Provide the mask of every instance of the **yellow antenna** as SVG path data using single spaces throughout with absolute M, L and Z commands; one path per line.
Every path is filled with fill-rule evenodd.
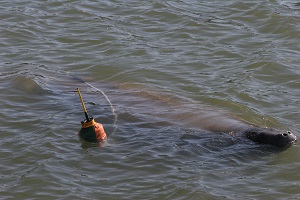
M 91 121 L 90 120 L 90 119 L 87 112 L 84 102 L 81 95 L 80 90 L 78 87 L 77 90 L 82 106 L 82 107 L 84 111 L 87 122 Z

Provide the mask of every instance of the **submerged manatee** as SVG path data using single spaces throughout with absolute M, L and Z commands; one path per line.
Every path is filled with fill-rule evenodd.
M 157 92 L 146 86 L 126 83 L 114 87 L 108 86 L 110 91 L 114 90 L 114 92 L 109 94 L 110 97 L 114 103 L 125 107 L 134 109 L 138 112 L 143 113 L 146 115 L 153 115 L 162 121 L 166 121 L 180 127 L 189 128 L 194 128 L 217 133 L 224 133 L 240 135 L 255 142 L 272 145 L 283 148 L 287 147 L 295 143 L 297 139 L 295 135 L 290 131 L 284 131 L 272 128 L 262 127 L 257 126 L 218 111 L 214 111 L 186 105 L 181 99 L 175 98 L 168 94 Z M 76 81 L 83 83 L 86 83 L 81 79 L 76 77 Z M 107 84 L 102 84 L 102 86 Z

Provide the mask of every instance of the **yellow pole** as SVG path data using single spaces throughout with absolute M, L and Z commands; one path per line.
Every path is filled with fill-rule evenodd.
M 84 110 L 85 116 L 87 121 L 90 121 L 90 119 L 87 112 L 86 108 L 81 95 L 80 90 L 78 87 L 77 90 L 82 106 L 83 110 Z

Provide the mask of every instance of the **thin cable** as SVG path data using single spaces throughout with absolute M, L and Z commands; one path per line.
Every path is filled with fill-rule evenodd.
M 114 113 L 115 115 L 115 109 L 112 104 L 107 95 L 101 90 L 92 85 L 87 82 L 85 82 L 85 83 L 94 89 L 102 93 L 103 96 L 105 97 L 111 108 L 113 114 Z
M 96 87 L 87 82 L 84 81 L 80 79 L 83 82 L 89 86 L 102 94 L 106 99 L 110 106 L 112 112 L 114 116 L 114 121 L 113 125 L 114 129 L 112 133 L 109 135 L 113 135 L 115 132 L 117 128 L 117 124 L 116 126 L 117 120 L 117 114 L 115 113 L 115 109 L 113 105 L 107 95 L 100 89 L 99 89 Z M 76 78 L 78 78 L 77 76 Z

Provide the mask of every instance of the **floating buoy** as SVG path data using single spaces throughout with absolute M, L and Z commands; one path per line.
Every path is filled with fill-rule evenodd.
M 85 118 L 82 122 L 81 120 L 81 126 L 82 126 L 78 133 L 79 137 L 83 139 L 90 142 L 101 142 L 108 138 L 104 130 L 104 128 L 102 124 L 95 122 L 94 118 L 93 117 L 89 117 L 79 89 L 78 87 L 77 90 L 82 106 L 83 110 L 84 110 Z

